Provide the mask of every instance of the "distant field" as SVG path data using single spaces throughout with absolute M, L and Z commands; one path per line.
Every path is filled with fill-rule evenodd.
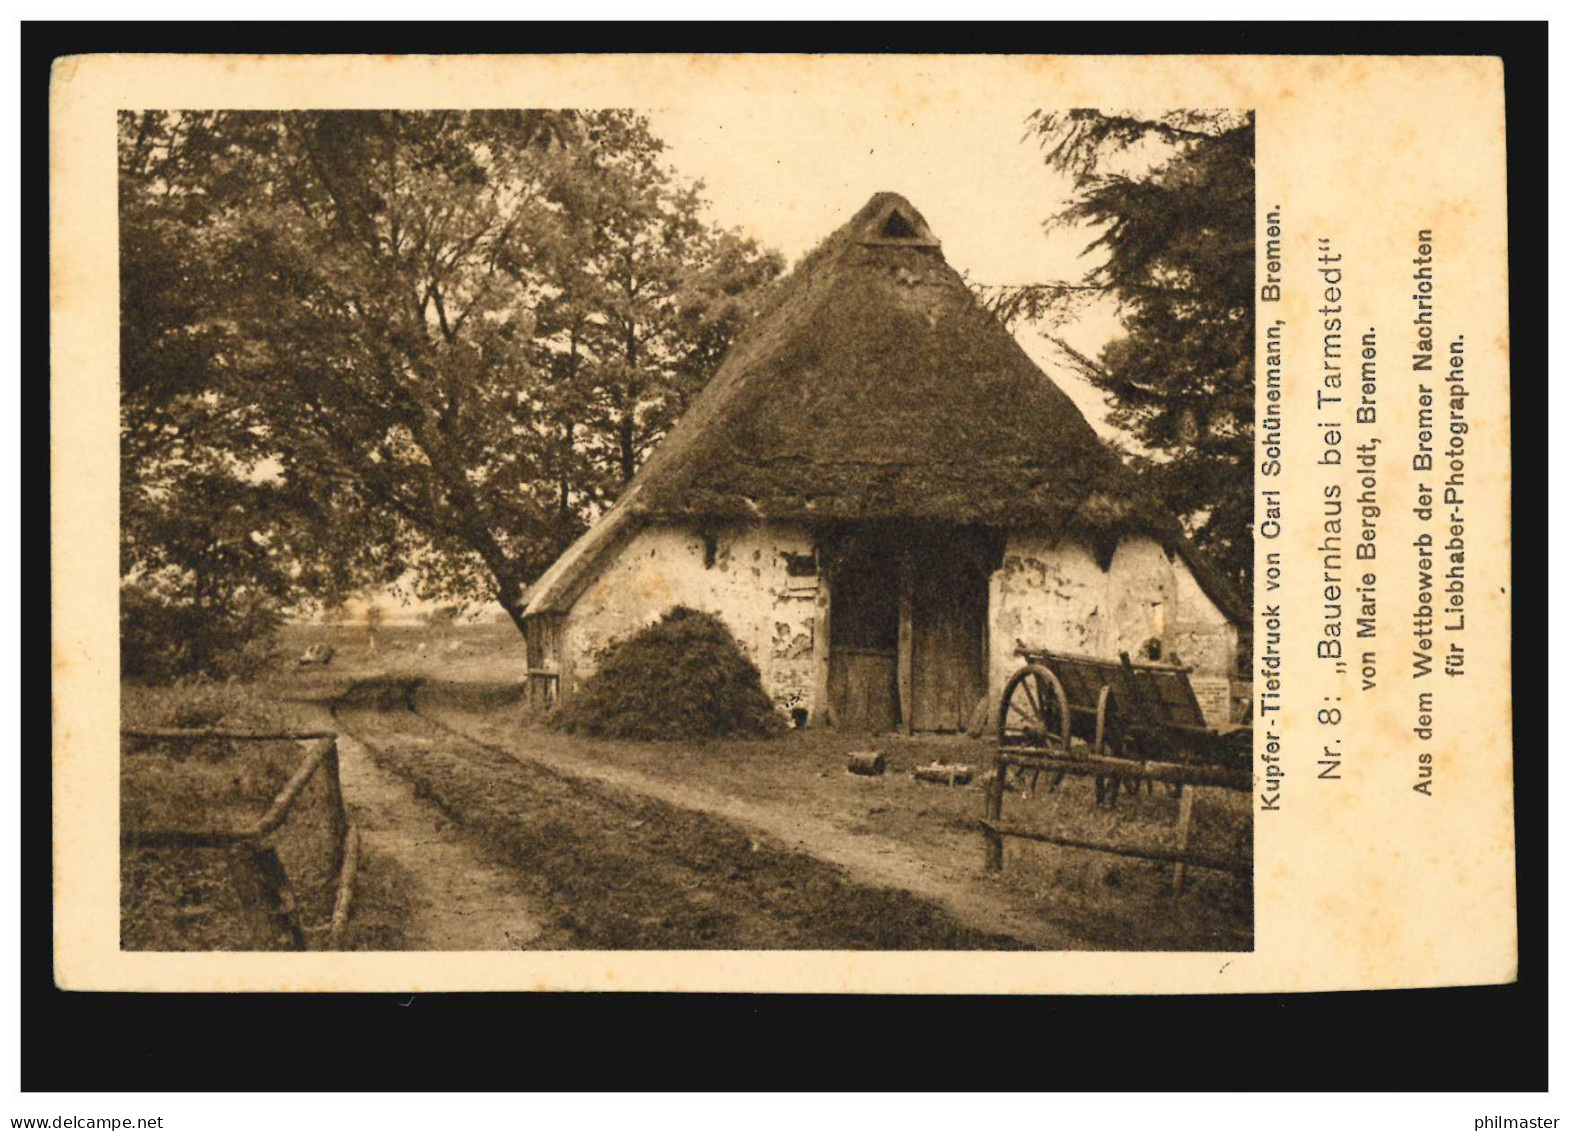
M 362 676 L 390 671 L 414 671 L 438 677 L 461 678 L 469 674 L 500 680 L 525 678 L 527 663 L 523 637 L 511 623 L 483 622 L 438 629 L 418 623 L 399 623 L 380 627 L 373 652 L 371 638 L 363 625 L 291 624 L 280 632 L 281 663 L 275 677 L 295 686 L 299 676 L 297 661 L 308 646 L 320 643 L 331 644 L 337 651 L 327 670 L 328 675 Z

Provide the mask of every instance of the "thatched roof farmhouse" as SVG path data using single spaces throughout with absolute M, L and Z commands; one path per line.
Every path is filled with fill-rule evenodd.
M 1200 559 L 1173 518 L 1154 506 L 1074 405 L 968 291 L 919 212 L 897 193 L 879 193 L 797 267 L 616 503 L 533 587 L 527 611 L 531 686 L 539 694 L 569 696 L 605 646 L 681 603 L 719 614 L 751 654 L 776 700 L 819 721 L 860 729 L 953 730 L 965 725 L 1016 665 L 1015 643 L 1103 655 L 1160 653 L 1194 667 L 1196 689 L 1220 711 L 1246 606 Z

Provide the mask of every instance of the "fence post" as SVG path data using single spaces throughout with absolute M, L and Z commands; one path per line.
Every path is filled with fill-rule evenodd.
M 254 941 L 259 950 L 306 950 L 306 942 L 286 876 L 275 851 L 252 841 L 241 841 L 231 846 L 226 853 L 230 878 L 251 924 Z
M 1189 845 L 1194 803 L 1197 787 L 1187 783 L 1180 794 L 1177 836 L 1177 849 L 1180 854 L 1187 854 Z M 1173 867 L 1173 892 L 1180 895 L 1183 889 L 1185 874 L 1185 864 L 1179 860 Z
M 984 827 L 988 842 L 986 867 L 990 871 L 1001 871 L 1003 864 L 1003 837 L 996 827 L 1000 824 L 1007 766 L 999 761 L 995 767 L 992 779 L 988 784 L 987 803 L 987 823 Z
M 338 882 L 338 887 L 328 941 L 328 949 L 340 949 L 348 924 L 356 881 L 360 848 L 360 836 L 357 827 L 351 824 L 347 827 L 344 838 L 343 863 Z
M 341 787 L 338 744 L 335 736 L 325 740 L 328 744 L 328 751 L 324 757 L 321 769 L 326 775 L 326 784 L 331 812 L 333 852 L 333 871 L 337 874 L 343 867 L 348 822 Z

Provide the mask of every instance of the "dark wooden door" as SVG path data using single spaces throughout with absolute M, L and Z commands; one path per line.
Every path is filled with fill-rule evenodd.
M 871 733 L 892 731 L 899 723 L 897 698 L 898 576 L 896 559 L 888 554 L 871 552 L 858 554 L 838 567 L 832 580 L 830 626 L 829 695 L 836 727 L 845 731 Z
M 987 582 L 985 576 L 964 562 L 939 563 L 933 554 L 920 563 L 912 580 L 911 725 L 913 730 L 948 731 L 962 729 L 985 692 L 984 645 L 987 610 Z
M 834 706 L 836 728 L 851 733 L 886 733 L 894 730 L 898 723 L 896 695 L 896 652 L 890 649 L 836 648 L 830 654 L 830 701 Z

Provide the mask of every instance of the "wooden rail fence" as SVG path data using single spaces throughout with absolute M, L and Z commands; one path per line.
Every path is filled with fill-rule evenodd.
M 338 878 L 328 941 L 329 949 L 338 949 L 348 922 L 358 864 L 359 834 L 348 820 L 342 796 L 335 731 L 252 731 L 199 728 L 122 729 L 121 738 L 135 743 L 127 753 L 142 751 L 151 743 L 190 743 L 204 741 L 243 743 L 292 741 L 311 744 L 304 760 L 259 819 L 237 829 L 198 828 L 188 829 L 121 830 L 121 848 L 224 848 L 230 880 L 245 911 L 258 950 L 306 950 L 306 941 L 283 866 L 275 850 L 261 841 L 283 824 L 302 792 L 318 772 L 324 775 L 332 824 L 333 870 Z
M 1252 864 L 1198 855 L 1189 851 L 1194 799 L 1198 787 L 1215 787 L 1251 792 L 1251 772 L 1242 768 L 1090 756 L 1069 756 L 1054 748 L 1013 747 L 999 750 L 986 799 L 986 817 L 979 823 L 987 842 L 987 869 L 1000 872 L 1003 864 L 1003 839 L 1010 837 L 1111 854 L 1173 863 L 1173 890 L 1182 891 L 1186 869 L 1197 867 L 1245 876 L 1251 873 Z M 1181 786 L 1176 849 L 1120 845 L 1080 839 L 1002 823 L 1002 808 L 1008 768 L 1045 773 L 1156 781 Z

